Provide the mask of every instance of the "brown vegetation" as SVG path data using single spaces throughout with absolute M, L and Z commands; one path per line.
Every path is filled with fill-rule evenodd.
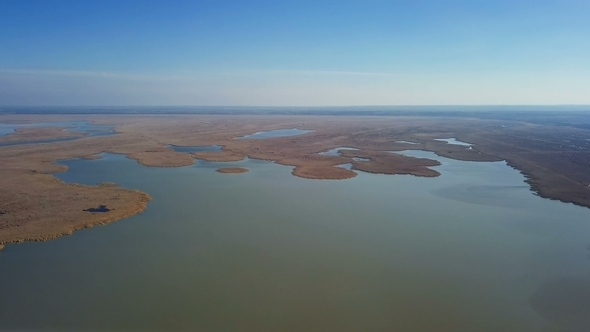
M 73 138 L 78 137 L 82 137 L 85 135 L 82 133 L 72 132 L 63 130 L 66 128 L 48 127 L 41 127 L 39 128 L 21 128 L 16 130 L 15 133 L 11 133 L 0 137 L 0 145 L 10 143 L 16 143 L 30 141 L 38 141 L 54 139 Z
M 245 168 L 235 167 L 233 168 L 220 168 L 216 170 L 216 171 L 220 173 L 231 174 L 245 173 L 249 171 L 249 170 Z
M 503 161 L 525 173 L 533 190 L 541 196 L 590 207 L 590 174 L 588 170 L 590 163 L 590 130 L 491 120 L 413 117 L 260 116 L 254 115 L 232 116 L 181 115 L 175 116 L 104 116 L 96 115 L 74 116 L 34 116 L 2 115 L 0 122 L 18 121 L 23 122 L 81 120 L 114 126 L 117 134 L 109 136 L 83 137 L 73 140 L 40 145 L 31 144 L 0 147 L 0 212 L 0 243 L 49 239 L 85 227 L 105 223 L 132 215 L 144 209 L 149 197 L 139 192 L 106 185 L 92 187 L 66 184 L 50 175 L 66 170 L 54 161 L 79 157 L 91 159 L 103 152 L 122 154 L 149 167 L 177 167 L 191 165 L 195 158 L 210 161 L 237 161 L 247 157 L 293 167 L 292 175 L 310 179 L 345 179 L 354 177 L 358 171 L 386 174 L 410 174 L 418 176 L 438 176 L 437 172 L 429 167 L 439 165 L 435 160 L 408 157 L 390 152 L 411 149 L 427 150 L 448 158 L 472 161 Z M 295 128 L 315 130 L 306 135 L 257 140 L 238 140 L 234 138 L 260 131 Z M 63 130 L 38 128 L 34 134 L 17 133 L 20 141 L 62 137 Z M 167 148 L 168 144 L 184 146 L 222 145 L 223 151 L 184 153 Z M 475 144 L 472 149 L 433 140 L 450 137 Z M 342 146 L 353 147 L 359 150 L 342 150 L 338 156 L 325 156 L 318 153 Z M 112 211 L 94 214 L 82 210 L 105 204 Z M 352 170 L 337 166 L 352 163 Z M 420 144 L 398 143 L 409 140 Z M 359 161 L 352 158 L 363 158 L 369 160 Z

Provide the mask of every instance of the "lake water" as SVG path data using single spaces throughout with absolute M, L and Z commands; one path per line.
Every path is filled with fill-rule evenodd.
M 62 122 L 45 122 L 26 124 L 8 124 L 0 123 L 0 137 L 14 133 L 16 129 L 49 127 L 63 127 L 65 131 L 77 133 L 83 133 L 88 134 L 85 136 L 105 136 L 114 134 L 113 127 L 104 125 L 99 125 L 91 124 L 85 121 L 66 121 Z M 72 137 L 68 138 L 62 138 L 46 140 L 34 140 L 22 142 L 14 142 L 0 143 L 0 146 L 7 146 L 27 144 L 34 144 L 49 143 L 79 139 L 81 137 Z
M 95 185 L 103 181 L 149 193 L 154 198 L 143 213 L 108 225 L 85 230 L 49 242 L 8 245 L 0 255 L 0 330 L 182 330 L 205 331 L 530 331 L 589 331 L 590 306 L 585 292 L 590 288 L 590 209 L 543 199 L 532 194 L 520 173 L 508 167 L 504 162 L 484 163 L 454 161 L 421 150 L 403 153 L 419 157 L 432 157 L 442 162 L 437 179 L 360 173 L 357 177 L 343 181 L 309 180 L 292 176 L 290 167 L 250 159 L 233 163 L 213 163 L 198 161 L 192 166 L 177 168 L 147 168 L 123 156 L 104 154 L 100 160 L 72 160 L 63 162 L 70 171 L 55 175 L 64 181 Z M 237 175 L 215 173 L 218 167 L 247 167 L 251 172 Z
M 465 142 L 458 140 L 455 138 L 447 138 L 445 139 L 433 139 L 436 141 L 440 141 L 445 142 L 452 145 L 457 145 L 471 147 L 473 146 L 473 144 Z
M 112 127 L 103 125 L 99 125 L 91 124 L 85 121 L 65 121 L 63 122 L 45 122 L 26 124 L 10 124 L 0 123 L 0 136 L 3 136 L 7 134 L 14 133 L 16 129 L 30 128 L 53 127 L 63 127 L 67 131 L 75 132 L 86 133 L 93 135 L 99 135 L 108 133 L 112 133 Z
M 395 143 L 413 144 L 422 144 L 420 143 L 414 142 L 402 140 L 398 140 L 400 141 L 395 141 Z
M 207 146 L 185 146 L 167 145 L 168 148 L 172 149 L 177 152 L 191 153 L 192 152 L 209 152 L 220 151 L 222 150 L 222 146 L 215 145 Z
M 335 148 L 322 152 L 318 153 L 319 155 L 330 156 L 336 156 L 340 155 L 340 151 L 343 150 L 358 150 L 360 149 L 349 147 L 337 147 L 339 148 Z
M 282 129 L 266 131 L 257 132 L 253 134 L 239 137 L 236 139 L 264 139 L 280 137 L 285 137 L 301 135 L 314 131 L 312 130 L 302 130 L 294 128 L 292 129 Z

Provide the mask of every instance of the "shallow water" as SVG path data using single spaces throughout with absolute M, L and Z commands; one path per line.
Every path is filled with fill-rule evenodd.
M 264 139 L 280 137 L 285 137 L 301 135 L 314 131 L 312 130 L 302 130 L 294 128 L 292 129 L 284 129 L 265 131 L 257 132 L 253 134 L 239 137 L 236 139 Z
M 196 152 L 220 151 L 222 150 L 222 146 L 215 145 L 207 146 L 185 146 L 167 145 L 166 147 L 172 149 L 177 152 L 183 152 L 187 153 Z
M 395 141 L 395 143 L 400 143 L 411 144 L 415 145 L 416 144 L 422 144 L 420 143 L 414 142 L 402 140 L 398 141 Z
M 148 192 L 154 198 L 143 213 L 108 225 L 85 230 L 49 242 L 8 245 L 0 256 L 0 329 L 141 330 L 258 331 L 555 331 L 558 324 L 568 331 L 589 331 L 583 294 L 590 278 L 590 210 L 533 196 L 520 173 L 508 167 L 504 162 L 484 163 L 455 161 L 421 151 L 406 151 L 407 155 L 434 158 L 441 161 L 438 178 L 421 178 L 405 175 L 392 176 L 361 173 L 353 179 L 338 181 L 307 180 L 291 176 L 289 167 L 253 160 L 231 163 L 196 162 L 193 166 L 178 168 L 147 168 L 123 156 L 103 154 L 103 160 L 66 160 L 69 171 L 55 175 L 64 181 L 94 185 L 105 181 Z M 214 171 L 220 167 L 247 167 L 251 172 L 230 176 Z
M 452 145 L 457 145 L 470 147 L 474 145 L 473 144 L 465 142 L 458 140 L 455 138 L 449 138 L 445 139 L 435 139 L 433 140 L 445 142 Z
M 322 152 L 318 153 L 319 155 L 332 156 L 336 156 L 340 155 L 340 151 L 343 150 L 358 150 L 360 149 L 349 147 L 338 147 Z
M 84 137 L 93 136 L 105 136 L 114 134 L 113 127 L 109 126 L 91 124 L 85 121 L 66 121 L 64 122 L 45 122 L 26 124 L 8 124 L 0 123 L 0 137 L 14 133 L 16 129 L 27 128 L 56 127 L 63 127 L 65 131 L 88 134 Z M 71 137 L 69 138 L 63 138 L 44 140 L 37 140 L 21 142 L 14 142 L 0 143 L 0 146 L 8 146 L 28 144 L 34 144 L 49 143 L 74 140 L 82 137 Z
M 54 127 L 63 127 L 67 131 L 83 133 L 87 133 L 93 135 L 99 135 L 108 133 L 112 133 L 112 126 L 99 125 L 91 124 L 85 121 L 64 121 L 62 122 L 45 122 L 25 124 L 10 124 L 0 123 L 0 137 L 10 133 L 14 133 L 16 129 L 29 128 Z

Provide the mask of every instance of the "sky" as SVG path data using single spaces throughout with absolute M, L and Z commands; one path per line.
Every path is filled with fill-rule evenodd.
M 161 106 L 341 106 L 364 105 L 533 105 L 590 104 L 590 1 L 501 0 L 315 1 L 271 1 L 243 0 L 181 1 L 122 0 L 56 1 L 0 0 L 0 105 L 5 106 Z

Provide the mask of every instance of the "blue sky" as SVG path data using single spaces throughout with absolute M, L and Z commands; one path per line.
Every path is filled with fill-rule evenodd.
M 392 1 L 246 1 L 121 1 L 51 1 L 1 0 L 0 5 L 0 105 L 246 105 L 250 106 L 399 105 L 590 104 L 590 1 L 503 1 Z

